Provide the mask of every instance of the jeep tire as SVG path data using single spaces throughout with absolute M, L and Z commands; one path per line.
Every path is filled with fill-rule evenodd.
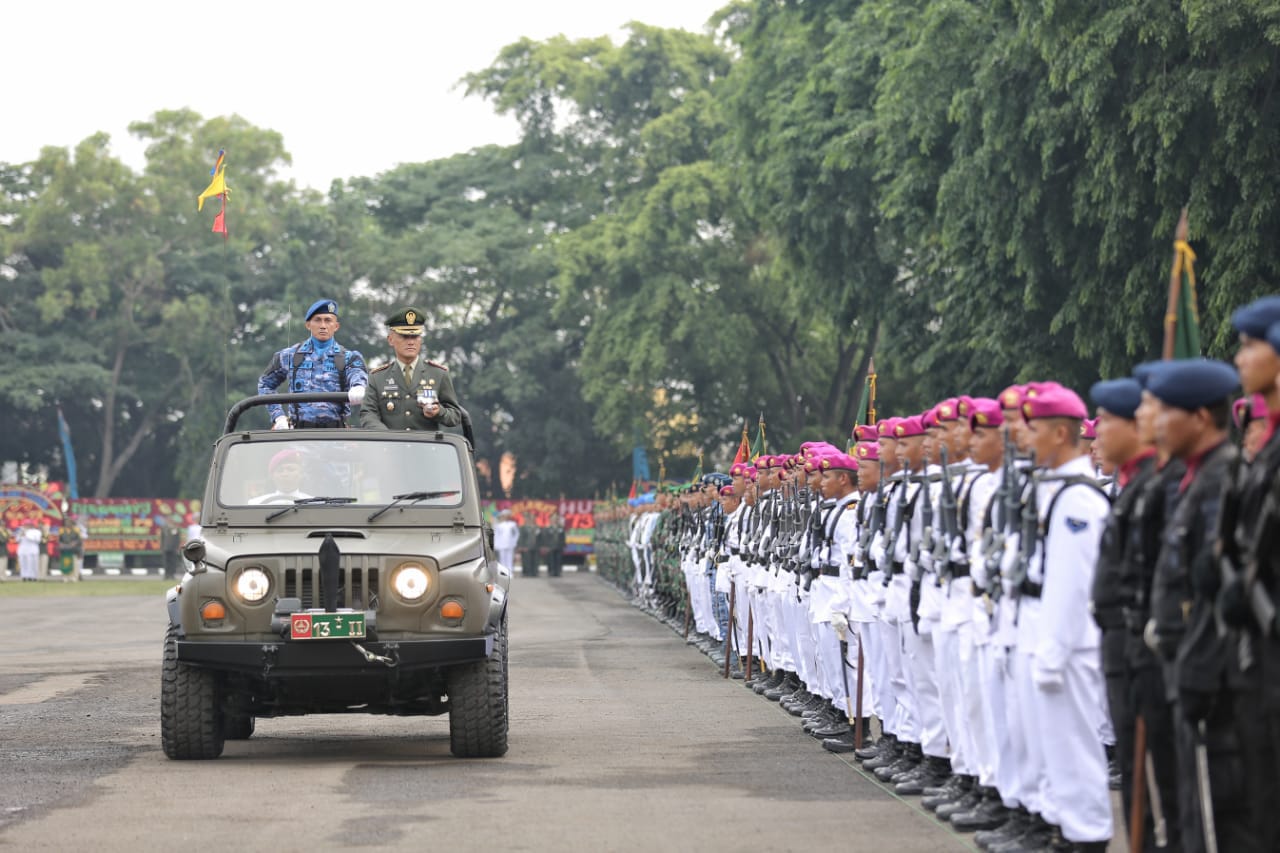
M 509 717 L 507 656 L 508 650 L 507 616 L 504 612 L 494 640 L 493 651 L 486 660 L 452 667 L 448 674 L 449 718 L 451 751 L 454 756 L 462 758 L 480 758 L 499 757 L 507 753 Z
M 163 654 L 161 704 L 161 734 L 163 751 L 169 759 L 215 759 L 222 753 L 225 737 L 219 703 L 217 675 L 212 671 L 186 665 L 177 660 L 177 626 L 171 624 L 166 631 Z

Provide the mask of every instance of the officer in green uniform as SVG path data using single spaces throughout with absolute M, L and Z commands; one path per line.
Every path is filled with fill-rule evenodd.
M 410 307 L 393 314 L 388 321 L 389 330 L 388 339 L 396 357 L 385 365 L 370 371 L 368 387 L 360 410 L 360 427 L 371 429 L 434 430 L 448 428 L 453 432 L 462 424 L 462 412 L 446 366 L 421 356 L 424 315 L 420 310 Z

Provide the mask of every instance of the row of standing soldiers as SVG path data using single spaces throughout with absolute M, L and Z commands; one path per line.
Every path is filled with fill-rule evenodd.
M 1113 832 L 1107 748 L 1114 743 L 1129 839 L 1148 850 L 1280 850 L 1280 812 L 1274 807 L 1280 771 L 1280 546 L 1280 435 L 1280 297 L 1266 297 L 1232 315 L 1241 342 L 1233 365 L 1204 359 L 1150 363 L 1090 389 L 1096 421 L 1077 394 L 1053 382 L 1011 386 L 994 398 L 956 396 L 915 415 L 857 429 L 852 453 L 814 442 L 784 456 L 762 456 L 676 494 L 660 493 L 598 520 L 600 570 L 650 611 L 685 631 L 729 674 L 741 673 L 756 692 L 787 707 L 830 751 L 851 753 L 899 794 L 923 796 L 922 804 L 986 850 L 1104 850 Z

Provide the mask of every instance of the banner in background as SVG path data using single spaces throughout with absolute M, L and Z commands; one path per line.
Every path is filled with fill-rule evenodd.
M 0 523 L 11 529 L 33 523 L 48 529 L 51 536 L 56 536 L 68 518 L 73 516 L 86 532 L 85 553 L 159 552 L 161 548 L 161 531 L 166 523 L 185 529 L 187 517 L 199 515 L 200 501 L 142 498 L 92 498 L 70 499 L 61 483 L 51 482 L 43 485 L 0 486 Z
M 523 525 L 530 516 L 538 527 L 549 526 L 551 513 L 557 512 L 561 515 L 566 532 L 566 555 L 586 555 L 592 553 L 595 522 L 593 512 L 594 500 L 499 500 L 484 502 L 485 517 L 492 523 L 496 523 L 498 513 L 504 510 L 511 510 L 516 523 Z

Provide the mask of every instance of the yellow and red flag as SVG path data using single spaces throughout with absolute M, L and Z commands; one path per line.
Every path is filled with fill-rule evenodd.
M 221 207 L 213 222 L 212 233 L 222 233 L 225 239 L 228 235 L 225 219 L 226 203 L 231 191 L 226 185 L 225 172 L 226 167 L 225 158 L 225 149 L 220 149 L 214 165 L 211 170 L 212 180 L 209 185 L 197 198 L 197 207 L 198 211 L 202 210 L 205 200 L 211 198 L 217 198 L 221 200 Z

